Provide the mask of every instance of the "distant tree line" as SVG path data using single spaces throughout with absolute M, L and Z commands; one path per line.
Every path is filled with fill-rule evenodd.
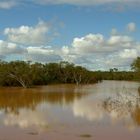
M 138 79 L 135 72 L 131 71 L 114 71 L 114 69 L 110 69 L 109 71 L 99 71 L 95 72 L 98 78 L 98 80 L 102 81 L 103 80 L 124 80 L 131 81 L 138 80 Z
M 117 71 L 119 70 L 115 68 L 108 70 L 110 71 L 90 71 L 85 68 L 81 66 L 73 65 L 75 64 L 63 61 L 58 63 L 48 63 L 44 64 L 40 63 L 33 63 L 29 61 L 28 62 L 24 61 L 14 61 L 8 62 L 4 61 L 0 61 L 0 86 L 20 86 L 25 87 L 23 88 L 30 87 L 36 85 L 44 85 L 60 83 L 71 83 L 79 85 L 80 84 L 86 84 L 95 83 L 99 82 L 103 80 L 140 80 L 140 57 L 137 57 L 133 62 L 131 66 L 132 70 L 133 71 Z
M 98 77 L 97 79 L 101 81 L 104 80 L 120 80 L 135 81 L 140 81 L 140 57 L 137 57 L 133 62 L 130 67 L 131 67 L 131 71 L 120 71 L 116 68 L 109 69 L 109 71 L 98 71 L 94 72 L 97 77 Z

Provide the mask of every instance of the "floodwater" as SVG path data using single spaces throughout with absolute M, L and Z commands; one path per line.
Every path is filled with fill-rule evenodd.
M 138 92 L 138 88 L 140 84 L 136 82 L 116 81 L 102 81 L 104 82 L 92 85 L 83 85 L 79 86 L 73 85 L 54 85 L 37 87 L 29 89 L 15 88 L 1 88 L 0 91 L 0 140 L 67 140 L 123 140 L 140 140 L 140 93 Z

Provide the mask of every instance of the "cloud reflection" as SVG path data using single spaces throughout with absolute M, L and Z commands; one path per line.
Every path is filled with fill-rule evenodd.
M 26 110 L 22 109 L 21 111 L 20 109 L 19 115 L 13 114 L 7 114 L 4 119 L 3 122 L 5 126 L 17 126 L 23 129 L 26 128 L 31 128 L 29 127 L 33 128 L 32 127 L 39 129 L 37 130 L 41 130 L 43 127 L 43 129 L 48 127 L 47 114 L 48 113 L 37 110 L 35 111 L 30 110 Z
M 74 113 L 75 117 L 79 117 L 84 118 L 90 121 L 96 122 L 100 122 L 102 125 L 102 121 L 103 123 L 107 117 L 108 119 L 108 123 L 113 125 L 116 124 L 122 124 L 130 130 L 132 130 L 140 126 L 140 98 L 138 94 L 129 92 L 129 90 L 128 89 L 124 89 L 122 88 L 118 94 L 117 92 L 112 96 L 102 99 L 99 99 L 95 97 L 97 96 L 91 97 L 93 96 L 86 98 L 88 99 L 82 99 L 74 103 L 73 108 L 73 115 Z

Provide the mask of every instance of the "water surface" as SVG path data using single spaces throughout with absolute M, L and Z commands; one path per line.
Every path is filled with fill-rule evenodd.
M 99 140 L 139 140 L 140 136 L 140 100 L 138 90 L 140 84 L 136 82 L 112 81 L 102 81 L 104 82 L 92 85 L 84 85 L 80 86 L 72 85 L 54 85 L 37 87 L 29 89 L 15 88 L 1 88 L 0 91 L 0 140 L 47 140 L 45 139 L 54 140 L 80 140 L 84 139 Z

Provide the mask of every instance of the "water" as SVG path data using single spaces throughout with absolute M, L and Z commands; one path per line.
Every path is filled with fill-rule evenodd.
M 80 140 L 84 139 L 99 140 L 139 140 L 140 136 L 140 101 L 139 97 L 138 88 L 140 84 L 136 82 L 112 81 L 102 81 L 104 82 L 92 85 L 84 85 L 80 86 L 72 85 L 54 85 L 37 87 L 29 89 L 15 88 L 1 88 L 0 91 L 0 140 L 47 140 Z

